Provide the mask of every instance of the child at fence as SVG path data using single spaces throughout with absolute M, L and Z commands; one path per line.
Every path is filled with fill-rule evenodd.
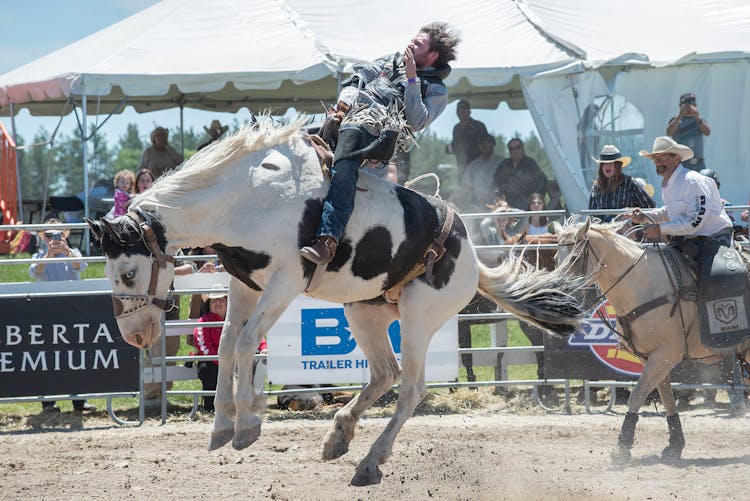
M 114 180 L 115 191 L 114 196 L 114 209 L 113 216 L 116 217 L 126 214 L 127 210 L 135 185 L 135 174 L 127 168 L 116 173 Z

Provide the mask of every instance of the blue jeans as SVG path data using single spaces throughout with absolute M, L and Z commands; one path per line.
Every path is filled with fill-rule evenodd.
M 353 210 L 360 164 L 363 160 L 360 150 L 377 139 L 361 127 L 347 127 L 339 130 L 339 139 L 337 144 L 332 172 L 331 186 L 323 205 L 323 210 L 320 224 L 316 236 L 331 236 L 339 242 Z

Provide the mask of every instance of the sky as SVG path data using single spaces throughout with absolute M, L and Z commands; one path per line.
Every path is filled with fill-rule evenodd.
M 3 47 L 0 53 L 0 75 L 50 53 L 113 24 L 154 4 L 154 0 L 0 0 L 0 31 L 3 35 Z M 179 126 L 179 108 L 140 114 L 128 107 L 122 114 L 112 117 L 102 129 L 111 145 L 125 132 L 128 123 L 136 123 L 144 137 L 157 125 L 172 128 Z M 495 110 L 473 110 L 472 116 L 485 123 L 490 131 L 512 138 L 518 131 L 523 137 L 536 130 L 528 110 L 510 110 L 504 102 Z M 243 123 L 252 116 L 246 108 L 235 114 L 227 114 L 187 109 L 183 112 L 185 129 L 192 127 L 199 132 L 214 119 L 231 124 L 235 118 Z M 22 110 L 15 118 L 16 131 L 28 144 L 42 125 L 50 132 L 56 128 L 61 117 L 34 117 Z M 452 129 L 457 121 L 454 100 L 429 128 L 442 138 L 450 138 Z M 76 119 L 72 113 L 61 119 L 60 132 L 70 134 L 76 129 Z M 10 118 L 1 116 L 0 120 L 10 131 Z M 97 122 L 97 117 L 90 117 L 90 125 Z M 103 114 L 98 121 L 105 119 Z

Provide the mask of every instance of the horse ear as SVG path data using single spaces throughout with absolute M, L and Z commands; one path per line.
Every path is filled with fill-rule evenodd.
M 585 222 L 579 229 L 577 232 L 576 236 L 576 240 L 581 240 L 585 238 L 590 228 L 590 219 L 587 218 Z
M 562 232 L 563 228 L 561 224 L 557 221 L 553 221 L 552 223 L 553 233 L 557 235 L 560 235 Z
M 101 226 L 101 222 L 92 220 L 88 218 L 84 218 L 84 220 L 89 226 L 96 240 L 101 240 L 103 230 Z

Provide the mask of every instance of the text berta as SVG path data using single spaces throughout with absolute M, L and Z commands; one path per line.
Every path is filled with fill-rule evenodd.
M 114 341 L 106 323 L 101 323 L 94 327 L 87 323 L 72 324 L 70 330 L 66 324 L 33 324 L 28 326 L 28 331 L 23 332 L 19 325 L 5 325 L 5 331 L 0 338 L 0 346 L 10 347 L 19 345 L 23 343 L 32 346 L 55 345 L 88 344 L 113 344 Z

